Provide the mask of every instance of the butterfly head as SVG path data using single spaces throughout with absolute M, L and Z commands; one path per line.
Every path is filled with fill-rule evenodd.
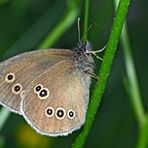
M 82 56 L 86 54 L 92 50 L 92 47 L 90 42 L 88 41 L 85 43 L 80 43 L 82 42 L 79 43 L 77 48 L 74 48 L 74 51 L 76 51 L 76 53 Z

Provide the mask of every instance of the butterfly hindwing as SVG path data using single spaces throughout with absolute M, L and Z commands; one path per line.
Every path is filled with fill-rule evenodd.
M 35 130 L 41 134 L 46 135 L 53 136 L 66 135 L 79 128 L 84 123 L 85 117 L 89 96 L 90 77 L 75 66 L 74 62 L 67 60 L 63 60 L 50 68 L 34 80 L 23 94 L 23 99 L 21 103 L 21 109 L 23 114 L 25 118 L 28 122 Z

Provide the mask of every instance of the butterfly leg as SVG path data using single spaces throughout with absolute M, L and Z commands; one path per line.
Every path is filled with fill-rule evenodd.
M 101 60 L 102 61 L 104 60 L 96 54 L 99 53 L 103 51 L 104 51 L 105 47 L 106 49 L 106 44 L 102 49 L 94 51 L 88 51 L 84 53 L 87 54 L 93 54 L 96 58 Z
M 98 76 L 93 72 L 92 73 L 91 68 L 88 68 L 83 71 L 88 74 L 89 74 L 89 75 L 97 80 L 98 80 Z

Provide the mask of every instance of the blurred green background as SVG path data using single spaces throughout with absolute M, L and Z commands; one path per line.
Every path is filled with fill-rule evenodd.
M 76 14 L 74 19 L 73 17 L 70 25 L 51 43 L 52 47 L 59 48 L 71 48 L 76 47 L 78 42 L 77 27 L 77 17 L 81 16 L 81 28 L 83 31 L 84 6 L 84 2 L 77 0 L 63 0 L 65 1 L 57 0 L 0 0 L 0 55 L 1 61 L 17 54 L 26 51 L 38 49 L 46 37 L 48 33 L 52 31 L 58 23 L 64 21 L 65 16 L 69 14 L 73 9 Z M 100 107 L 85 146 L 87 148 L 93 147 L 96 148 L 135 148 L 139 134 L 138 130 L 139 126 L 135 117 L 132 105 L 123 83 L 125 75 L 125 64 L 123 58 L 122 46 L 119 44 L 116 56 L 109 78 L 108 84 Z M 147 47 L 147 39 L 148 29 L 146 29 L 148 25 L 148 18 L 146 14 L 148 14 L 148 1 L 132 1 L 127 19 L 127 24 L 130 42 L 135 64 L 137 75 L 145 109 L 148 109 L 147 88 L 148 77 L 147 58 L 148 54 Z M 1 147 L 7 148 L 11 147 L 32 148 L 46 147 L 53 148 L 69 148 L 74 140 L 81 131 L 77 131 L 66 137 L 51 138 L 39 135 L 31 128 L 21 116 L 12 113 L 0 132 L 0 141 Z M 94 49 L 101 49 L 106 43 L 111 30 L 111 28 L 114 18 L 114 4 L 112 0 L 90 0 L 90 9 L 89 24 L 97 23 L 98 25 L 92 28 L 88 37 L 92 44 Z M 99 71 L 99 66 L 102 62 L 97 60 L 96 71 Z M 93 79 L 92 88 L 93 88 L 95 82 Z

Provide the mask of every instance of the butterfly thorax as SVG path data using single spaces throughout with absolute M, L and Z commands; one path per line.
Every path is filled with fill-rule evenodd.
M 76 65 L 79 68 L 84 72 L 90 74 L 88 73 L 93 73 L 94 66 L 94 62 L 90 52 L 92 50 L 92 46 L 91 46 L 90 42 L 86 42 L 85 44 L 80 43 L 78 46 L 78 47 L 73 49 L 74 51 L 74 58 Z

